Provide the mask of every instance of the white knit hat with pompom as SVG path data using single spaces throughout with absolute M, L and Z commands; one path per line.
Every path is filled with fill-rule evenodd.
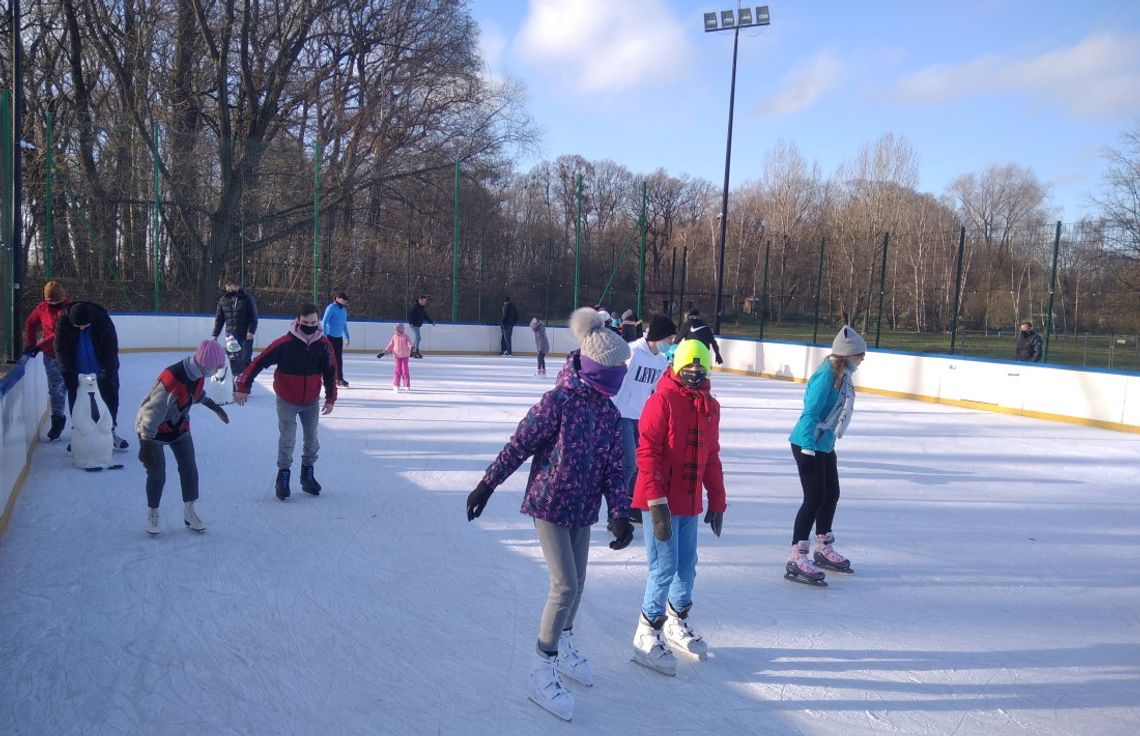
M 608 328 L 602 315 L 590 307 L 582 307 L 573 312 L 569 321 L 570 332 L 581 342 L 581 354 L 599 364 L 608 367 L 623 365 L 630 356 L 629 346 L 619 335 Z

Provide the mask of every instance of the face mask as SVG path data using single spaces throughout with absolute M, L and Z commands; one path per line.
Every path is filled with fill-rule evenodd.
M 707 375 L 703 368 L 692 366 L 687 366 L 680 371 L 679 376 L 682 382 L 687 386 L 691 388 L 699 388 L 705 382 Z
M 302 333 L 306 335 L 310 335 L 314 334 L 317 329 L 317 325 L 309 325 L 299 324 L 299 328 Z

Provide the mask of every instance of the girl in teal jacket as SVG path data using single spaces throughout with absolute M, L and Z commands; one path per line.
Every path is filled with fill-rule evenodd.
M 841 572 L 852 573 L 849 561 L 833 549 L 832 524 L 840 494 L 835 449 L 836 439 L 842 437 L 852 414 L 855 394 L 851 376 L 864 359 L 867 347 L 865 340 L 851 327 L 845 325 L 834 339 L 831 353 L 808 380 L 804 398 L 804 409 L 789 438 L 803 492 L 803 501 L 795 517 L 792 544 L 785 575 L 790 580 L 818 585 L 826 585 L 821 567 Z M 808 558 L 809 540 L 813 525 L 815 529 L 814 563 Z

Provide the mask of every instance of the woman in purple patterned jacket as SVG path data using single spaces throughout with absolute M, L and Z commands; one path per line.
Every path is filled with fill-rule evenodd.
M 630 496 L 622 477 L 623 458 L 619 414 L 609 399 L 621 387 L 630 350 L 621 337 L 608 329 L 600 315 L 591 308 L 577 309 L 570 318 L 571 333 L 581 340 L 582 348 L 570 354 L 555 384 L 527 414 L 466 502 L 469 521 L 480 515 L 493 491 L 529 458 L 533 458 L 521 512 L 533 518 L 550 576 L 549 592 L 541 620 L 536 647 L 540 659 L 530 677 L 532 701 L 564 720 L 572 718 L 573 696 L 562 683 L 559 673 L 590 687 L 593 673 L 588 661 L 575 647 L 572 628 L 585 580 L 591 527 L 598 519 L 602 496 L 606 498 L 610 531 L 616 536 L 609 546 L 617 551 L 631 543 L 633 532 L 629 517 Z

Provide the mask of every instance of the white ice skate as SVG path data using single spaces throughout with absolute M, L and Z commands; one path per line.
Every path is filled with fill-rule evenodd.
M 205 531 L 206 527 L 196 513 L 193 500 L 184 503 L 184 524 L 192 530 L 200 533 Z
M 661 629 L 665 622 L 665 617 L 660 617 L 652 623 L 644 615 L 641 613 L 633 641 L 634 649 L 632 661 L 647 668 L 669 676 L 676 676 L 676 658 L 662 640 Z
M 159 525 L 159 510 L 156 508 L 148 508 L 146 530 L 147 533 L 153 536 L 158 534 L 160 530 Z
M 671 603 L 667 603 L 667 619 L 663 627 L 664 638 L 674 650 L 699 660 L 704 661 L 707 657 L 708 649 L 707 644 L 700 635 L 694 632 L 687 619 L 691 605 L 678 612 L 672 607 Z
M 556 666 L 557 672 L 582 685 L 589 687 L 593 687 L 593 674 L 591 665 L 588 659 L 580 653 L 576 647 L 572 631 L 564 630 L 560 636 Z
M 788 561 L 786 565 L 785 578 L 792 581 L 825 588 L 828 584 L 824 581 L 825 573 L 816 568 L 807 555 L 809 546 L 807 540 L 803 540 L 792 545 Z
M 817 534 L 815 540 L 814 563 L 819 567 L 842 573 L 853 573 L 850 561 L 834 549 L 834 534 L 829 532 L 825 534 Z
M 574 702 L 573 695 L 563 684 L 556 670 L 557 656 L 549 656 L 539 655 L 535 667 L 530 676 L 530 688 L 529 699 L 559 718 L 566 721 L 571 721 L 573 714 Z

